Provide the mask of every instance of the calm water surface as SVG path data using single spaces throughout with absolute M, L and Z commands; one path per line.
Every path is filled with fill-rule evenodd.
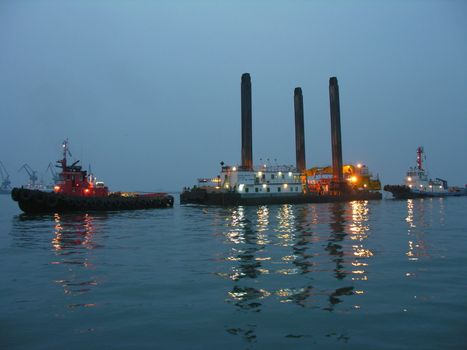
M 0 199 L 0 306 L 0 349 L 7 349 L 130 349 L 285 349 L 465 349 L 467 342 L 467 198 L 395 201 L 391 200 L 337 204 L 284 205 L 224 208 L 175 205 L 175 209 L 62 215 L 28 216 L 22 214 L 9 197 L 2 195 Z

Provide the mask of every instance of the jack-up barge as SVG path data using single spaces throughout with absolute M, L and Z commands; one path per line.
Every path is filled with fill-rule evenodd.
M 303 98 L 301 88 L 296 88 L 294 92 L 296 152 L 296 166 L 271 166 L 263 164 L 258 167 L 253 167 L 252 144 L 252 123 L 251 80 L 249 74 L 242 74 L 241 88 L 241 126 L 242 138 L 241 157 L 242 161 L 240 166 L 229 166 L 221 162 L 221 172 L 217 177 L 198 180 L 198 185 L 184 189 L 180 196 L 180 204 L 233 205 L 261 205 L 266 204 L 340 202 L 359 200 L 378 200 L 382 198 L 381 191 L 381 185 L 379 179 L 373 179 L 366 166 L 361 164 L 355 165 L 343 165 L 342 158 L 339 94 L 338 82 L 335 77 L 330 78 L 329 86 L 331 118 L 332 158 L 332 167 L 306 169 L 303 105 Z

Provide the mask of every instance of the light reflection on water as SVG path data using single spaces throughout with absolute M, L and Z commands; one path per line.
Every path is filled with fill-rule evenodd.
M 221 271 L 218 275 L 229 279 L 234 283 L 228 295 L 230 301 L 240 309 L 260 312 L 264 302 L 293 303 L 302 307 L 319 308 L 328 311 L 332 311 L 349 296 L 365 294 L 363 282 L 368 279 L 368 268 L 374 255 L 372 251 L 365 247 L 365 241 L 370 234 L 368 201 L 347 203 L 337 203 L 324 206 L 318 205 L 295 206 L 291 205 L 251 208 L 241 206 L 232 209 L 223 235 L 230 248 L 224 259 L 229 262 L 229 271 Z M 330 275 L 342 285 L 332 290 L 327 289 L 321 285 L 320 278 L 329 279 Z M 299 286 L 295 284 L 298 279 L 292 275 L 308 275 L 308 284 Z M 274 284 L 279 286 L 270 289 L 267 275 L 274 275 Z M 358 308 L 356 300 L 351 307 Z
M 71 298 L 68 307 L 92 307 L 97 305 L 93 302 L 75 303 L 74 296 L 83 296 L 99 285 L 98 279 L 93 274 L 94 266 L 92 250 L 105 247 L 96 241 L 101 239 L 100 235 L 106 223 L 107 218 L 106 214 L 81 214 L 60 214 L 37 216 L 20 215 L 14 225 L 13 235 L 15 236 L 16 244 L 20 247 L 46 246 L 44 241 L 48 236 L 43 231 L 53 232 L 48 245 L 54 253 L 53 258 L 49 263 L 56 266 L 60 271 L 61 278 L 52 280 L 63 288 L 63 292 Z
M 120 329 L 125 336 L 145 339 L 137 345 L 150 344 L 155 339 L 165 348 L 188 348 L 197 341 L 209 348 L 212 341 L 240 348 L 307 348 L 312 344 L 319 344 L 318 348 L 334 348 L 347 343 L 381 349 L 397 333 L 410 329 L 410 338 L 399 341 L 400 348 L 407 348 L 407 342 L 419 344 L 420 335 L 441 329 L 459 344 L 459 321 L 465 321 L 461 308 L 466 305 L 459 297 L 466 287 L 458 272 L 465 273 L 465 255 L 462 246 L 464 221 L 457 200 L 422 200 L 394 201 L 220 208 L 216 207 L 179 207 L 172 211 L 158 211 L 28 217 L 23 215 L 10 217 L 11 233 L 7 236 L 3 271 L 7 287 L 3 292 L 7 317 L 26 328 L 33 329 L 28 319 L 35 318 L 51 325 L 48 335 L 57 327 L 74 341 L 87 339 L 80 334 L 92 332 L 99 341 L 113 341 L 108 337 L 113 330 Z M 433 348 L 439 345 L 433 335 L 430 339 L 436 345 L 426 342 L 420 347 Z M 21 330 L 11 337 L 11 343 L 22 341 Z M 432 313 L 445 318 L 441 322 L 432 317 Z M 42 334 L 37 330 L 34 339 L 42 339 Z
M 100 284 L 95 276 L 83 280 L 84 274 L 81 272 L 76 273 L 75 269 L 83 268 L 82 269 L 90 270 L 94 269 L 92 255 L 88 252 L 95 249 L 104 247 L 94 241 L 94 236 L 99 234 L 100 225 L 106 218 L 106 214 L 87 214 L 64 215 L 56 214 L 54 216 L 55 227 L 54 230 L 54 236 L 51 242 L 57 258 L 52 264 L 61 265 L 74 265 L 74 268 L 68 268 L 66 278 L 54 281 L 63 287 L 65 294 L 76 295 L 87 293 Z M 92 307 L 97 305 L 88 301 L 87 303 L 75 303 L 69 304 L 69 307 Z
M 424 228 L 431 226 L 431 223 L 427 223 L 427 220 L 431 220 L 433 208 L 433 199 L 423 200 L 425 199 L 419 200 L 408 199 L 407 202 L 407 217 L 406 215 L 408 242 L 408 250 L 406 254 L 410 261 L 416 261 L 423 257 L 429 257 L 429 253 L 424 238 Z M 441 197 L 439 200 L 441 204 L 439 207 L 441 220 L 444 220 L 444 213 L 443 200 Z M 429 213 L 425 214 L 427 210 Z

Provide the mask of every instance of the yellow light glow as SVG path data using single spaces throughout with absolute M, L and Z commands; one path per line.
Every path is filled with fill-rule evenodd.
M 54 190 L 55 192 L 59 192 L 60 190 L 60 186 L 54 186 Z
M 280 170 L 278 173 L 278 176 L 281 176 L 282 174 L 282 172 Z
M 367 184 L 364 184 L 364 188 L 368 187 L 367 186 Z
M 361 168 L 362 166 L 361 162 L 360 164 L 359 162 L 357 165 L 358 168 Z
M 258 177 L 261 177 L 262 176 L 262 172 L 260 170 L 258 173 Z
M 409 181 L 412 181 L 412 178 L 411 177 L 407 177 L 408 182 Z
M 284 184 L 284 188 L 288 188 L 288 184 Z

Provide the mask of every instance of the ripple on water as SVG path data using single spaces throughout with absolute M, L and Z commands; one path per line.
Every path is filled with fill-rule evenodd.
M 27 330 L 30 339 L 44 348 L 56 346 L 54 335 L 59 334 L 67 339 L 72 348 L 115 342 L 112 334 L 117 332 L 127 339 L 135 339 L 132 344 L 122 341 L 121 347 L 158 345 L 162 348 L 219 347 L 228 344 L 233 348 L 304 348 L 315 345 L 321 348 L 333 348 L 347 345 L 364 348 L 439 348 L 446 344 L 452 348 L 466 340 L 462 325 L 466 323 L 465 278 L 467 262 L 464 239 L 465 224 L 458 208 L 459 199 L 448 200 L 357 202 L 333 204 L 285 205 L 225 208 L 189 206 L 166 210 L 38 216 L 12 215 L 7 222 L 6 246 L 3 250 L 1 270 L 6 282 L 0 293 L 5 306 L 3 316 L 8 322 L 8 344 L 31 345 L 21 334 Z M 32 324 L 44 324 L 40 331 Z

